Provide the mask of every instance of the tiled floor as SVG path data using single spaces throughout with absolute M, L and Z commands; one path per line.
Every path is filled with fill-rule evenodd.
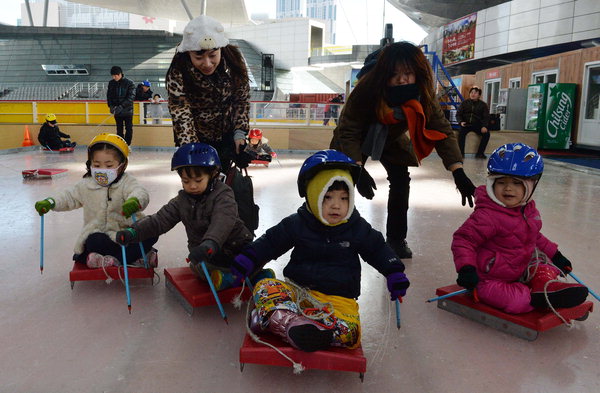
M 352 373 L 309 370 L 295 376 L 291 369 L 248 364 L 240 374 L 237 354 L 244 334 L 243 313 L 228 305 L 229 325 L 225 325 L 214 306 L 200 309 L 190 318 L 164 286 L 164 275 L 160 284 L 133 283 L 131 290 L 133 313 L 127 313 L 124 287 L 118 282 L 77 283 L 71 292 L 68 280 L 73 244 L 81 224 L 81 211 L 46 214 L 44 275 L 39 274 L 40 219 L 33 208 L 34 202 L 76 182 L 83 174 L 85 150 L 79 149 L 72 155 L 56 155 L 33 152 L 0 155 L 0 248 L 2 255 L 0 266 L 0 392 L 447 392 L 600 392 L 600 318 L 596 313 L 571 329 L 561 326 L 543 334 L 534 342 L 524 341 L 436 308 L 424 301 L 434 295 L 435 288 L 453 283 L 455 276 L 450 250 L 451 235 L 471 211 L 461 205 L 450 174 L 444 171 L 439 157 L 426 158 L 422 167 L 412 170 L 412 191 L 408 240 L 415 257 L 405 263 L 412 284 L 402 306 L 402 329 L 396 330 L 393 304 L 389 302 L 384 279 L 368 265 L 364 266 L 360 302 L 363 328 L 363 347 L 368 361 L 364 384 Z M 575 170 L 547 162 L 546 171 L 534 196 L 544 219 L 543 233 L 560 244 L 561 251 L 573 261 L 576 273 L 598 292 L 600 288 L 598 261 L 600 171 Z M 294 210 L 302 203 L 296 192 L 296 175 L 305 155 L 284 154 L 268 168 L 251 168 L 261 220 L 258 235 Z M 153 213 L 180 190 L 178 176 L 169 170 L 171 151 L 134 151 L 128 168 L 150 191 L 151 199 L 147 212 Z M 373 202 L 357 197 L 358 210 L 375 228 L 383 230 L 387 187 L 384 171 L 377 163 L 368 165 L 379 186 Z M 160 268 L 182 266 L 187 255 L 184 229 L 180 224 L 158 241 Z M 68 168 L 68 175 L 51 180 L 22 181 L 20 170 L 43 167 Z M 485 162 L 468 158 L 465 169 L 477 185 L 484 182 Z M 286 257 L 270 264 L 280 276 Z

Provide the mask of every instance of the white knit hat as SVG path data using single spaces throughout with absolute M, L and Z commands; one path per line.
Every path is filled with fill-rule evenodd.
M 209 50 L 223 47 L 228 45 L 229 41 L 224 34 L 224 27 L 216 20 L 206 15 L 202 15 L 195 18 L 188 23 L 184 29 L 182 42 L 180 44 L 177 48 L 177 52 Z

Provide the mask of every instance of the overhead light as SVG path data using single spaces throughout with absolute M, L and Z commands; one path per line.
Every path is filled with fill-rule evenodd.
M 491 62 L 495 62 L 503 64 L 511 64 L 515 62 L 511 60 L 509 60 L 501 59 L 497 58 L 492 58 L 487 61 Z
M 581 45 L 583 47 L 588 48 L 600 46 L 600 40 L 596 39 L 592 40 L 590 40 L 582 42 Z

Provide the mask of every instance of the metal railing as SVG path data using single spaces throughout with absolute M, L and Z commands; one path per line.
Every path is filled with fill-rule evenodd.
M 95 124 L 100 122 L 110 115 L 109 109 L 104 100 L 84 101 L 76 100 L 72 101 L 64 100 L 27 101 L 23 100 L 5 100 L 0 102 L 0 123 L 41 123 L 46 113 L 54 113 L 62 124 Z M 275 125 L 320 126 L 337 124 L 342 104 L 324 103 L 298 103 L 283 101 L 250 101 L 250 124 L 254 126 L 269 124 Z M 171 124 L 171 120 L 167 102 L 163 101 L 159 103 L 145 102 L 135 102 L 134 109 L 134 124 Z

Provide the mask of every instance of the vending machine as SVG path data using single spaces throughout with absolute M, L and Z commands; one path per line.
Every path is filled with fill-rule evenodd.
M 544 84 L 533 84 L 528 86 L 526 111 L 525 122 L 525 130 L 538 132 L 539 136 L 538 147 L 544 149 L 568 149 L 570 144 L 570 138 L 575 106 L 576 88 L 577 84 L 567 83 L 546 83 Z

